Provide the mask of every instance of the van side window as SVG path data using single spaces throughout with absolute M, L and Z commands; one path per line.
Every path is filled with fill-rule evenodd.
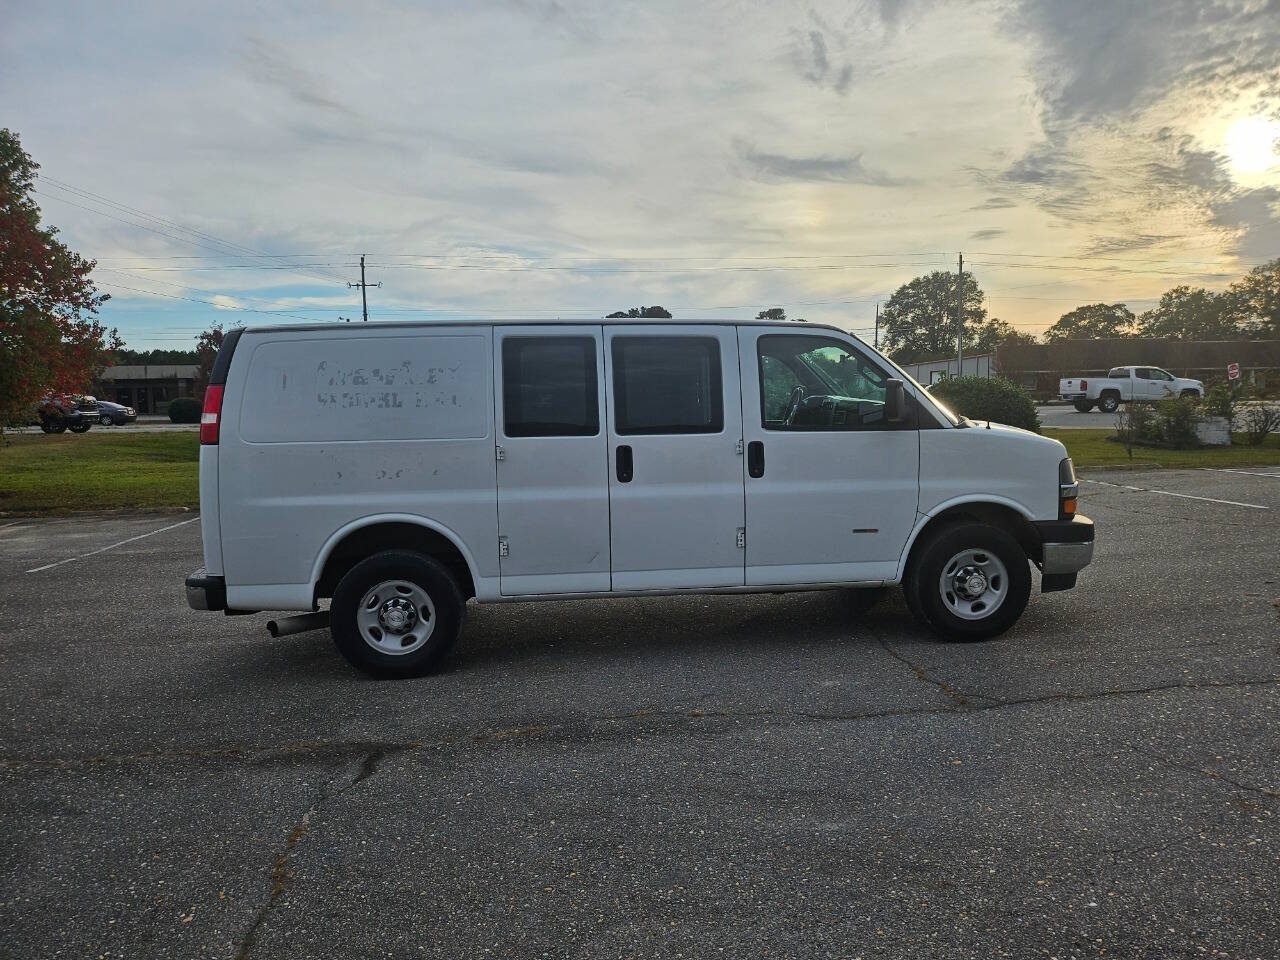
M 595 436 L 599 430 L 597 362 L 594 339 L 588 337 L 509 337 L 504 339 L 502 349 L 504 434 L 510 437 Z
M 761 395 L 761 418 L 764 429 L 791 431 L 852 431 L 896 428 L 884 418 L 887 374 L 841 341 L 826 337 L 794 334 L 760 336 L 757 341 Z
M 621 435 L 716 433 L 723 431 L 723 394 L 719 342 L 711 337 L 675 336 L 619 336 L 611 340 L 616 430 Z

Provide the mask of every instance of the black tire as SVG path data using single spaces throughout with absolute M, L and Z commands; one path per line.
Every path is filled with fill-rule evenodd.
M 887 591 L 884 587 L 869 587 L 865 588 L 852 588 L 846 591 L 849 611 L 853 617 L 861 617 L 871 610 L 883 597 Z
M 465 617 L 465 601 L 453 576 L 446 567 L 431 557 L 410 551 L 387 551 L 370 556 L 353 567 L 337 584 L 330 606 L 330 628 L 336 647 L 353 666 L 371 676 L 379 678 L 398 678 L 422 676 L 437 668 L 458 637 Z M 393 580 L 408 581 L 426 592 L 434 608 L 434 626 L 426 643 L 409 653 L 393 654 L 381 652 L 366 641 L 356 620 L 362 598 L 379 583 Z
M 1086 400 L 1076 400 L 1072 402 L 1075 409 L 1079 413 L 1087 413 L 1091 411 L 1094 405 L 1093 402 Z
M 69 428 L 73 433 L 82 434 L 88 432 L 93 425 L 91 421 L 83 420 L 69 426 Z
M 915 547 L 903 586 L 909 608 L 922 623 L 945 640 L 974 641 L 997 636 L 1010 628 L 1020 617 L 1028 602 L 1031 586 L 1031 577 L 1028 558 L 1014 537 L 1001 528 L 977 522 L 961 522 L 941 528 L 925 542 Z M 968 550 L 975 550 L 995 557 L 1004 568 L 1007 580 L 1003 597 L 990 613 L 977 619 L 967 619 L 954 613 L 943 595 L 940 583 L 944 568 L 957 555 Z
M 56 432 L 56 426 L 52 420 L 45 418 L 41 418 L 40 425 L 42 432 L 49 434 Z
M 1114 413 L 1118 408 L 1120 404 L 1120 398 L 1115 392 L 1108 392 L 1101 395 L 1098 401 L 1098 408 L 1105 413 Z
M 103 426 L 109 426 L 113 424 L 112 418 L 108 415 L 101 415 L 98 420 L 98 423 Z

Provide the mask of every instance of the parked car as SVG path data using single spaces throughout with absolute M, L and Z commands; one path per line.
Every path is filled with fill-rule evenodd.
M 1036 565 L 1043 592 L 1070 589 L 1093 555 L 1094 525 L 1076 512 L 1078 484 L 1063 444 L 1022 429 L 958 419 L 887 359 L 848 333 L 819 324 L 625 321 L 594 323 L 406 323 L 257 327 L 228 332 L 213 367 L 200 425 L 200 494 L 204 565 L 186 580 L 187 603 L 196 610 L 314 612 L 273 623 L 273 634 L 328 625 L 338 649 L 357 667 L 376 676 L 416 676 L 437 666 L 459 633 L 468 597 L 481 602 L 666 594 L 770 592 L 900 585 L 920 623 L 946 638 L 975 641 L 1011 628 L 1027 604 Z
M 1203 397 L 1205 389 L 1201 381 L 1176 377 L 1157 367 L 1143 366 L 1122 366 L 1112 368 L 1105 377 L 1065 378 L 1060 381 L 1059 396 L 1064 400 L 1072 403 L 1079 413 L 1089 412 L 1095 405 L 1103 412 L 1114 412 L 1122 402 L 1137 400 L 1157 400 L 1169 396 L 1188 396 Z
M 70 395 L 46 396 L 37 406 L 36 413 L 41 428 L 44 433 L 61 433 L 69 430 L 74 433 L 83 433 L 91 429 L 96 419 L 96 401 L 91 397 L 81 397 Z
M 97 400 L 98 421 L 102 426 L 115 425 L 119 426 L 137 422 L 137 413 L 134 408 L 113 402 Z

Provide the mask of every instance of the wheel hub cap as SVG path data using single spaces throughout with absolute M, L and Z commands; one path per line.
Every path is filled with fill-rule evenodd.
M 957 592 L 969 599 L 975 599 L 981 596 L 986 590 L 988 586 L 988 581 L 985 575 L 979 571 L 971 568 L 967 568 L 955 577 L 955 587 Z
M 397 634 L 402 634 L 410 630 L 416 622 L 418 617 L 413 604 L 406 599 L 398 597 L 386 601 L 382 606 L 379 612 L 379 620 L 387 631 Z

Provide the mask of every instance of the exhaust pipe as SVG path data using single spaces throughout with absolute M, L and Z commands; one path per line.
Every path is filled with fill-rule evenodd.
M 330 621 L 330 613 L 326 610 L 268 621 L 266 626 L 268 631 L 273 638 L 277 638 L 329 627 Z

